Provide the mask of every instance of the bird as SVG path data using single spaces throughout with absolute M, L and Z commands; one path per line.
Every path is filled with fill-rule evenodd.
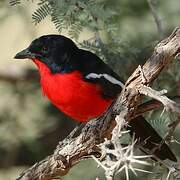
M 51 101 L 51 103 L 64 113 L 76 121 L 82 123 L 86 123 L 92 119 L 97 118 L 107 111 L 107 110 L 117 98 L 124 86 L 123 80 L 102 60 L 94 53 L 80 48 L 69 38 L 61 35 L 51 34 L 47 35 L 44 35 L 33 40 L 28 47 L 15 55 L 15 59 L 31 59 L 37 67 L 40 75 L 40 83 L 43 94 Z M 152 152 L 155 147 L 156 149 L 152 154 L 162 160 L 168 159 L 172 161 L 177 161 L 176 157 L 169 147 L 165 142 L 158 148 L 156 148 L 157 145 L 163 142 L 161 137 L 151 125 L 147 122 L 143 116 L 139 116 L 127 123 L 131 134 L 135 134 L 135 138 L 142 143 L 142 147 Z M 119 67 L 123 69 L 123 67 Z

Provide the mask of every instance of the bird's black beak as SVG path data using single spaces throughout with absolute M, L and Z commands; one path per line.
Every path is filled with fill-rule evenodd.
M 20 52 L 16 54 L 14 58 L 17 59 L 22 59 L 29 58 L 30 59 L 35 58 L 35 54 L 30 52 L 28 48 L 24 50 L 23 50 Z

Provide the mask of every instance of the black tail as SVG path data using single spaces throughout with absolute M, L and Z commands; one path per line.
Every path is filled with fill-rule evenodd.
M 158 146 L 156 145 L 162 142 L 162 139 L 152 126 L 141 116 L 138 117 L 134 119 L 129 122 L 129 126 L 128 128 L 130 131 L 131 136 L 134 132 L 136 138 L 138 139 L 138 142 L 142 144 L 142 146 L 150 151 L 154 149 L 154 148 Z M 166 143 L 164 143 L 161 147 L 156 149 L 153 153 L 155 156 L 162 160 L 169 159 L 176 162 L 177 160 L 175 156 Z

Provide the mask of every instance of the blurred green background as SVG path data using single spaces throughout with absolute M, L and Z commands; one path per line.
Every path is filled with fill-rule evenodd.
M 34 38 L 45 34 L 60 33 L 71 37 L 80 46 L 96 53 L 118 73 L 122 77 L 126 80 L 128 77 L 139 64 L 143 64 L 148 57 L 152 54 L 153 48 L 161 38 L 167 36 L 173 29 L 179 25 L 180 13 L 180 0 L 153 0 L 155 10 L 160 20 L 162 27 L 161 33 L 158 32 L 151 10 L 146 0 L 140 0 L 136 1 L 130 0 L 89 0 L 85 1 L 81 0 L 71 0 L 67 1 L 63 0 L 49 1 L 44 0 L 34 1 L 16 1 L 0 0 L 0 70 L 0 166 L 0 180 L 8 180 L 15 179 L 20 172 L 53 152 L 58 142 L 68 135 L 71 130 L 75 127 L 76 123 L 52 106 L 48 100 L 43 97 L 40 88 L 38 74 L 31 61 L 17 61 L 12 58 L 19 51 L 26 47 Z M 153 85 L 156 90 L 167 89 L 169 95 L 180 95 L 180 63 L 177 59 L 167 70 L 160 75 Z M 97 168 L 97 164 L 94 161 L 90 160 L 85 162 L 82 162 L 73 168 L 68 175 L 62 178 L 66 180 L 77 180 L 82 177 L 85 180 L 92 180 L 97 177 L 104 180 L 103 169 Z M 146 114 L 147 119 L 158 131 L 163 136 L 167 130 L 167 124 L 178 117 L 166 112 L 161 116 L 162 109 L 157 111 Z M 173 150 L 179 158 L 180 156 L 180 145 L 176 142 L 180 141 L 180 128 L 177 128 L 174 134 L 174 140 L 171 144 Z M 154 176 L 140 173 L 138 178 L 132 177 L 132 179 L 144 179 L 144 177 L 151 179 L 165 179 L 161 174 L 162 170 L 160 167 L 154 170 Z M 45 8 L 48 3 L 55 9 L 53 12 Z M 122 177 L 117 177 L 117 179 L 124 179 L 123 174 Z M 12 6 L 13 2 L 17 5 Z

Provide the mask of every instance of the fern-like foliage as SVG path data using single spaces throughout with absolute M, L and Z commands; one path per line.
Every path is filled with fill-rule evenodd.
M 63 14 L 59 14 L 55 11 L 53 11 L 51 15 L 51 19 L 59 33 L 61 33 L 62 29 L 64 28 L 63 21 Z
M 98 1 L 94 0 L 70 0 L 72 1 L 66 0 L 39 0 L 35 3 L 37 3 L 38 7 L 32 15 L 33 22 L 36 24 L 40 23 L 43 20 L 48 16 L 50 16 L 52 21 L 54 24 L 59 33 L 61 33 L 64 28 L 68 33 L 70 37 L 76 40 L 78 39 L 79 35 L 83 28 L 84 27 L 86 27 L 93 31 L 98 31 L 102 28 L 100 21 L 103 24 L 107 23 L 111 24 L 111 21 L 112 17 L 116 16 L 117 12 L 108 6 L 107 7 L 107 2 L 103 0 Z M 10 0 L 10 4 L 12 5 L 16 5 L 20 3 L 20 0 Z M 107 27 L 107 31 L 111 32 L 113 28 Z
M 48 16 L 50 16 L 52 21 L 54 24 L 59 33 L 61 33 L 64 28 L 68 33 L 70 37 L 75 39 L 76 40 L 78 39 L 79 35 L 83 28 L 83 27 L 87 27 L 93 31 L 98 31 L 102 28 L 99 23 L 99 22 L 103 22 L 102 24 L 106 23 L 110 23 L 113 16 L 117 15 L 116 11 L 111 9 L 110 7 L 106 6 L 106 1 L 86 0 L 73 0 L 69 1 L 65 0 L 39 0 L 37 3 L 38 7 L 32 15 L 33 22 L 36 24 L 40 23 L 43 20 Z M 20 3 L 20 0 L 12 0 L 10 1 L 12 5 Z M 109 29 L 109 31 L 113 29 L 113 28 L 108 28 L 107 30 Z
M 10 0 L 9 3 L 11 6 L 17 5 L 21 3 L 21 1 L 19 0 Z
M 43 3 L 46 1 L 42 1 L 40 6 L 32 15 L 33 22 L 36 24 L 40 23 L 41 21 L 49 15 L 51 14 L 51 10 L 52 10 L 50 7 L 49 3 Z
M 40 6 L 50 1 L 46 0 L 39 0 L 37 4 L 39 5 L 37 6 Z
M 75 39 L 76 40 L 77 40 L 81 31 L 82 31 L 82 27 L 80 23 L 75 23 L 73 24 L 72 24 L 68 33 L 70 37 Z

